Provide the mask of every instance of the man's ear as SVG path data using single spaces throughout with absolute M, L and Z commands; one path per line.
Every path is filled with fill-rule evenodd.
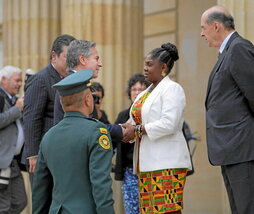
M 93 96 L 89 93 L 87 93 L 84 98 L 85 104 L 87 107 L 93 106 L 93 98 L 90 96 Z
M 3 76 L 1 80 L 1 84 L 5 84 L 6 83 L 8 79 L 4 76 Z
M 85 65 L 86 65 L 87 61 L 87 59 L 84 55 L 80 54 L 79 56 L 79 60 L 80 64 Z
M 55 51 L 52 51 L 51 54 L 51 61 L 54 65 L 55 64 L 57 55 Z
M 220 23 L 215 21 L 213 24 L 214 24 L 214 29 L 217 33 L 220 29 L 222 24 Z

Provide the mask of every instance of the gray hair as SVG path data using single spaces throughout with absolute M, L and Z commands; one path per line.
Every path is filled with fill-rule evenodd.
M 95 47 L 97 43 L 93 42 L 84 40 L 73 40 L 70 44 L 67 51 L 67 56 L 66 61 L 67 67 L 71 70 L 75 68 L 79 63 L 79 57 L 81 54 L 85 56 L 87 59 L 92 53 L 91 48 Z
M 215 21 L 222 23 L 225 28 L 229 30 L 233 29 L 234 30 L 235 28 L 234 19 L 229 13 L 228 15 L 222 12 L 210 12 L 212 13 L 208 14 L 207 19 L 207 23 L 210 24 Z
M 0 70 L 0 82 L 1 82 L 3 77 L 8 78 L 6 79 L 10 79 L 11 76 L 16 73 L 20 73 L 22 72 L 20 68 L 14 66 L 8 65 L 4 67 Z

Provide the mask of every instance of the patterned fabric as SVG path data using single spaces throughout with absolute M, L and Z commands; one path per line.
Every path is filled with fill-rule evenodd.
M 141 112 L 142 106 L 147 98 L 150 94 L 150 92 L 146 92 L 142 97 L 140 97 L 138 101 L 134 104 L 132 108 L 131 113 L 136 124 L 137 125 L 143 124 L 142 123 Z
M 122 186 L 123 198 L 124 200 L 125 214 L 139 214 L 139 196 L 138 179 L 137 175 L 133 174 L 133 168 L 126 167 L 124 171 L 124 177 Z
M 141 113 L 142 107 L 145 101 L 149 95 L 150 95 L 151 91 L 147 91 L 144 95 L 139 98 L 134 104 L 131 110 L 131 112 L 134 122 L 135 120 L 136 125 L 138 125 L 142 124 L 142 120 Z M 140 144 L 141 140 L 141 138 L 137 137 L 136 138 L 136 143 Z M 137 168 L 139 171 L 139 163 L 137 163 Z M 139 161 L 140 160 L 136 161 L 139 162 Z
M 149 172 L 139 172 L 138 177 L 139 175 L 139 188 L 140 196 L 139 194 L 140 206 L 140 214 L 160 214 L 177 211 L 183 209 L 183 191 L 187 173 L 187 169 L 166 169 L 164 170 L 160 170 Z

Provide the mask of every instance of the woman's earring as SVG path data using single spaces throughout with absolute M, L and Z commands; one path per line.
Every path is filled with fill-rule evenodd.
M 162 71 L 161 74 L 162 77 L 165 77 L 167 75 L 165 71 Z

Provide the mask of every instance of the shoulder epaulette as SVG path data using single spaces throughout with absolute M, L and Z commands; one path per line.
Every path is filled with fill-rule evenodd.
M 108 134 L 108 129 L 104 128 L 100 127 L 102 128 L 99 128 L 101 134 Z

